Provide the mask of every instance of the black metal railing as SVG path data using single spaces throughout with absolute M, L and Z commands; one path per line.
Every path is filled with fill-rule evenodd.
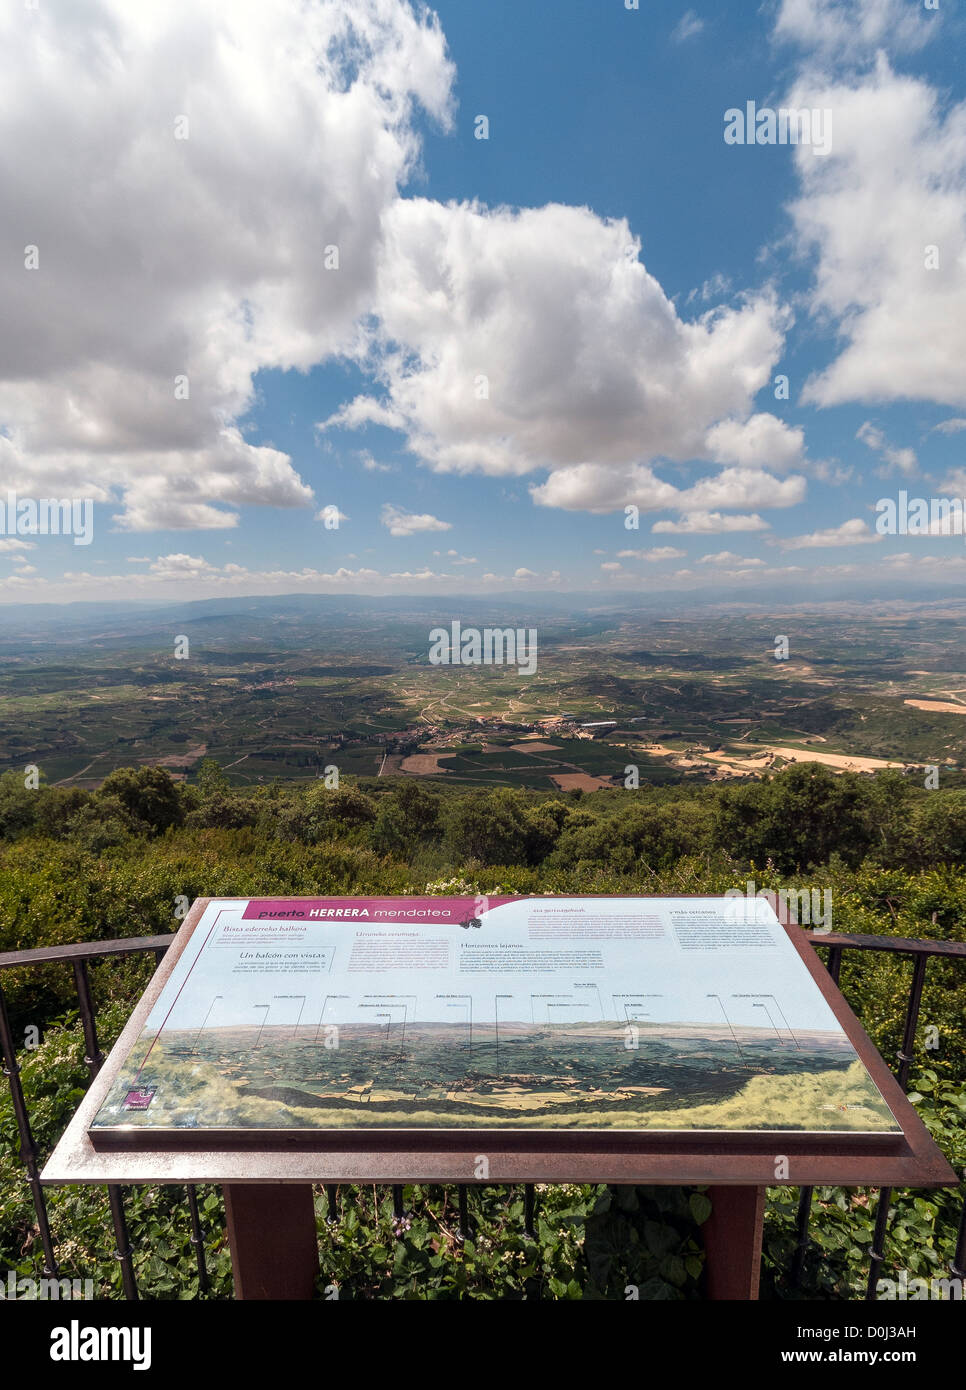
M 899 1065 L 896 1076 L 903 1090 L 907 1090 L 928 962 L 931 957 L 955 958 L 966 962 L 966 943 L 830 932 L 810 935 L 812 945 L 828 947 L 827 968 L 834 981 L 838 984 L 843 951 L 847 949 L 879 952 L 912 957 L 913 973 L 907 1004 L 902 1044 L 897 1054 Z M 884 1258 L 884 1247 L 893 1188 L 884 1187 L 879 1189 L 865 1300 L 874 1301 L 879 1274 Z M 796 1252 L 791 1273 L 794 1285 L 799 1282 L 808 1248 L 812 1187 L 802 1188 L 798 1212 Z M 966 1197 L 964 1199 L 956 1251 L 950 1269 L 955 1278 L 964 1279 L 963 1266 L 966 1255 Z
M 84 1061 L 92 1081 L 104 1060 L 99 1044 L 88 970 L 89 962 L 110 957 L 153 953 L 159 963 L 174 939 L 170 935 L 83 943 L 0 953 L 0 973 L 11 968 L 34 968 L 56 962 L 71 962 L 85 1044 Z M 914 963 L 896 1075 L 903 1089 L 907 1088 L 928 963 L 931 957 L 953 958 L 966 962 L 966 943 L 838 933 L 809 933 L 813 946 L 828 949 L 827 969 L 837 984 L 844 950 L 883 952 L 911 957 Z M 12 1096 L 13 1109 L 20 1140 L 20 1154 L 30 1186 L 44 1258 L 44 1277 L 56 1278 L 58 1267 L 38 1161 L 38 1151 L 32 1132 L 17 1059 L 17 1051 L 3 990 L 0 984 L 0 1049 Z M 114 1256 L 120 1266 L 124 1297 L 130 1301 L 139 1297 L 121 1187 L 111 1185 L 107 1188 L 115 1242 Z M 883 1259 L 892 1188 L 880 1188 L 865 1298 L 873 1300 Z M 808 1249 L 813 1187 L 802 1187 L 798 1209 L 796 1246 L 790 1273 L 793 1285 L 799 1283 Z M 187 1204 L 200 1293 L 209 1289 L 204 1241 L 195 1186 L 187 1184 Z M 966 1282 L 966 1202 L 964 1198 L 951 1274 Z M 524 1233 L 535 1239 L 536 1192 L 533 1183 L 524 1186 Z M 461 1239 L 469 1234 L 468 1187 L 458 1184 L 459 1228 Z M 326 1185 L 327 1222 L 338 1220 L 338 1186 Z M 403 1187 L 391 1188 L 396 1219 L 404 1216 Z
M 88 973 L 88 961 L 105 957 L 154 952 L 159 963 L 172 940 L 171 936 L 82 943 L 0 954 L 0 970 L 68 960 L 72 966 L 85 1044 L 84 1061 L 92 1081 L 105 1061 L 98 1042 L 95 1014 Z M 20 1154 L 27 1170 L 44 1253 L 44 1277 L 55 1278 L 59 1272 L 51 1234 L 44 1190 L 40 1181 L 37 1150 L 31 1128 L 21 1081 L 16 1049 L 3 990 L 0 985 L 0 1043 L 3 1055 L 3 1069 L 9 1080 L 20 1141 Z M 108 1185 L 107 1190 L 115 1241 L 114 1258 L 119 1262 L 125 1299 L 135 1300 L 139 1297 L 121 1189 L 118 1185 Z M 195 1190 L 189 1186 L 188 1199 L 198 1268 L 199 1288 L 206 1292 L 208 1285 L 206 1263 Z

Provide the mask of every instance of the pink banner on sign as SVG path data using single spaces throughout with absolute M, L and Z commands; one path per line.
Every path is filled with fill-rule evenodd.
M 479 897 L 400 897 L 368 898 L 354 897 L 253 899 L 245 908 L 243 918 L 247 920 L 302 921 L 431 921 L 459 923 L 485 915 L 486 911 L 513 900 L 511 896 Z

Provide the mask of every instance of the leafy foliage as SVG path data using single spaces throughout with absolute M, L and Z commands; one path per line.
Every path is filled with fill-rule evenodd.
M 966 792 L 925 792 L 897 773 L 871 778 L 801 764 L 757 783 L 562 794 L 501 789 L 469 795 L 396 777 L 287 790 L 275 785 L 233 792 L 217 763 L 207 759 L 196 784 L 176 783 L 163 768 L 119 769 L 95 792 L 44 787 L 29 791 L 13 773 L 0 777 L 0 950 L 175 931 L 181 902 L 201 896 L 442 893 L 718 894 L 753 879 L 756 888 L 830 890 L 836 931 L 966 942 Z M 688 1299 L 700 1296 L 708 1199 L 699 1189 L 569 1186 L 538 1188 L 536 1241 L 524 1235 L 522 1188 L 472 1187 L 469 1238 L 460 1239 L 454 1187 L 407 1187 L 407 1217 L 397 1222 L 388 1189 L 341 1188 L 338 1219 L 330 1226 L 320 1193 L 321 1297 L 420 1299 Z M 808 1251 L 798 1288 L 787 1279 L 796 1244 L 797 1187 L 769 1191 L 763 1272 L 766 1296 L 785 1298 L 860 1297 L 867 1271 L 877 1194 L 854 1189 L 815 1189 Z M 51 1151 L 88 1081 L 71 971 L 64 965 L 4 971 L 3 984 L 17 1038 L 35 1024 L 43 1041 L 19 1056 L 31 1120 L 42 1156 Z M 951 1162 L 966 1168 L 966 971 L 959 959 L 930 960 L 915 1047 L 915 1104 Z M 131 1188 L 125 1204 L 139 1280 L 146 1298 L 194 1298 L 198 1285 L 183 1188 Z M 882 1276 L 941 1277 L 951 1260 L 962 1197 L 948 1190 L 896 1193 Z M 104 1189 L 52 1188 L 47 1193 L 63 1277 L 91 1279 L 103 1297 L 121 1292 Z M 888 1059 L 900 1047 L 911 968 L 907 957 L 846 951 L 839 981 L 873 1040 Z M 0 1085 L 0 1268 L 39 1278 L 43 1261 L 8 1088 Z M 150 975 L 154 958 L 129 957 L 90 966 L 103 1049 L 112 1043 Z M 213 1298 L 232 1296 L 220 1191 L 198 1189 Z

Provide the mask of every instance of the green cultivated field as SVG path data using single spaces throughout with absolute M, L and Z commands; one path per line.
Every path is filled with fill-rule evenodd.
M 214 616 L 102 620 L 97 632 L 49 621 L 34 631 L 0 615 L 0 772 L 38 764 L 49 783 L 93 787 L 118 766 L 157 763 L 190 780 L 205 756 L 216 758 L 236 786 L 317 779 L 330 764 L 352 775 L 416 775 L 458 783 L 553 789 L 553 776 L 581 774 L 620 782 L 629 763 L 650 783 L 761 775 L 765 767 L 785 765 L 791 750 L 841 769 L 845 758 L 859 771 L 877 771 L 877 764 L 940 765 L 954 779 L 966 752 L 966 605 L 925 605 L 897 616 L 780 612 L 753 615 L 728 609 L 689 617 L 660 617 L 633 611 L 563 617 L 559 611 L 463 614 L 461 621 L 537 628 L 539 652 L 536 674 L 522 677 L 515 668 L 428 665 L 429 629 L 452 616 L 414 610 L 347 612 L 331 602 L 238 599 Z M 560 747 L 553 751 L 513 749 L 529 733 Z M 190 636 L 190 659 L 174 660 L 172 633 Z M 775 634 L 789 634 L 790 658 L 774 660 Z M 439 763 L 402 766 L 415 753 L 435 756 Z M 580 725 L 613 720 L 591 732 Z

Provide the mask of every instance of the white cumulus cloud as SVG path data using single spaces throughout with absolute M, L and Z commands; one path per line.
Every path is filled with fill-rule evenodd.
M 936 36 L 941 15 L 927 12 L 923 5 L 903 0 L 782 0 L 773 31 L 779 40 L 795 43 L 829 58 L 841 58 L 851 61 L 882 46 L 898 51 L 915 51 Z
M 306 368 L 355 342 L 357 316 L 370 308 L 384 216 L 419 154 L 413 115 L 417 102 L 443 123 L 448 117 L 452 71 L 437 23 L 402 0 L 371 0 L 349 7 L 337 0 L 231 0 L 169 0 L 159 6 L 125 0 L 45 0 L 35 9 L 11 4 L 0 9 L 0 225 L 5 252 L 0 260 L 4 331 L 0 339 L 0 421 L 3 477 L 23 492 L 50 488 L 121 504 L 118 525 L 129 530 L 233 526 L 237 505 L 308 506 L 312 495 L 285 452 L 246 443 L 237 425 L 253 402 L 253 377 L 261 368 Z M 325 269 L 326 247 L 338 248 L 339 268 Z
M 939 91 L 919 78 L 896 74 L 881 53 L 872 72 L 839 81 L 800 80 L 790 97 L 791 105 L 830 108 L 835 113 L 832 152 L 819 160 L 801 146 L 795 153 L 801 192 L 790 207 L 800 247 L 817 257 L 809 304 L 817 318 L 837 325 L 844 344 L 831 363 L 806 381 L 801 400 L 823 406 L 855 401 L 922 400 L 955 407 L 966 404 L 966 102 L 949 105 Z
M 408 512 L 390 503 L 385 503 L 381 509 L 380 518 L 381 522 L 394 537 L 407 537 L 418 533 L 447 531 L 453 528 L 451 523 L 443 521 L 428 513 L 416 514 Z
M 874 533 L 862 518 L 853 518 L 842 523 L 837 527 L 821 529 L 806 535 L 783 539 L 779 543 L 783 549 L 827 548 L 846 545 L 877 543 L 883 539 L 882 535 Z
M 384 424 L 403 431 L 409 450 L 434 471 L 514 476 L 545 470 L 550 476 L 533 490 L 539 504 L 604 512 L 647 495 L 660 505 L 675 492 L 650 472 L 652 461 L 707 459 L 706 433 L 722 420 L 745 421 L 780 352 L 789 316 L 769 292 L 750 295 L 740 302 L 685 321 L 638 257 L 639 246 L 625 219 L 604 219 L 586 208 L 554 205 L 519 210 L 398 199 L 385 221 L 386 237 L 380 262 L 375 339 L 382 380 L 382 392 L 355 398 L 319 427 Z
M 697 511 L 686 514 L 677 520 L 665 520 L 654 523 L 651 528 L 653 533 L 674 534 L 709 534 L 764 531 L 769 529 L 769 523 L 756 514 L 729 514 L 712 511 Z

